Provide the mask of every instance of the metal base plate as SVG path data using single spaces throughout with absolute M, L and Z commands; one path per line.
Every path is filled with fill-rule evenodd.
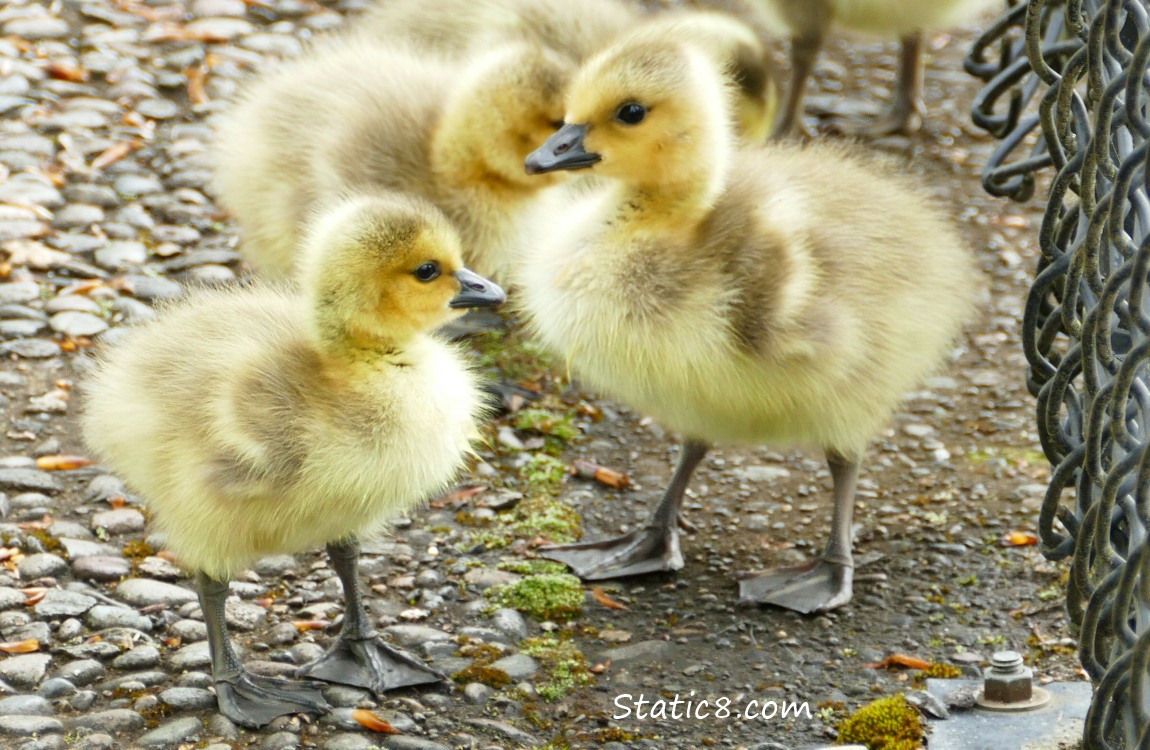
M 929 750 L 1059 750 L 1066 747 L 1075 747 L 1082 736 L 1085 717 L 1092 697 L 1092 686 L 1088 681 L 1078 682 L 1055 682 L 1043 686 L 1051 700 L 1039 709 L 1023 712 L 1000 712 L 976 708 L 964 711 L 952 711 L 950 720 L 930 720 Z M 942 701 L 953 691 L 962 688 L 980 692 L 981 680 L 950 680 L 928 679 L 927 691 Z
M 986 710 L 1002 712 L 1011 712 L 1028 711 L 1040 708 L 1050 702 L 1051 696 L 1047 690 L 1034 685 L 1031 690 L 1032 694 L 1030 700 L 1013 703 L 1008 703 L 987 699 L 982 691 L 978 693 L 975 699 L 978 707 Z

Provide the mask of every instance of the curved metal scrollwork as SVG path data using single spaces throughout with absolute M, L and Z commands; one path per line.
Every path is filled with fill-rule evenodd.
M 1054 467 L 1038 526 L 1044 554 L 1053 559 L 1072 557 L 1067 609 L 1079 632 L 1081 663 L 1097 687 L 1084 734 L 1087 748 L 1150 748 L 1150 460 L 1150 176 L 1148 101 L 1150 95 L 1150 0 L 1031 0 L 1013 7 L 973 45 L 966 69 L 987 82 L 975 104 L 974 121 L 1002 140 L 985 167 L 983 183 L 988 192 L 1026 201 L 1033 193 L 1042 169 L 1053 166 L 1039 239 L 1041 255 L 1025 309 L 1023 339 L 1043 450 Z

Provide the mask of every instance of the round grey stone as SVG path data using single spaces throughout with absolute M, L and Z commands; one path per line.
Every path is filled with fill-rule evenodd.
M 111 664 L 113 668 L 126 671 L 148 669 L 160 663 L 160 651 L 153 645 L 142 645 L 131 649 L 115 658 Z
M 74 576 L 81 579 L 92 579 L 100 581 L 117 581 L 131 573 L 131 563 L 126 558 L 101 555 L 95 555 L 79 558 L 73 562 L 72 567 Z M 112 606 L 107 609 L 120 609 Z
M 51 655 L 40 653 L 33 653 L 11 656 L 0 662 L 0 678 L 19 688 L 31 688 L 40 682 L 46 674 L 48 666 L 52 659 Z
M 120 200 L 115 191 L 108 186 L 89 183 L 71 183 L 64 188 L 63 193 L 65 198 L 69 201 L 81 204 L 90 204 L 106 208 L 119 205 Z
M 57 635 L 60 640 L 65 642 L 78 637 L 83 633 L 83 625 L 78 619 L 70 617 L 62 621 L 58 630 Z
M 68 704 L 75 710 L 79 712 L 88 711 L 97 699 L 97 694 L 91 690 L 84 690 L 78 692 L 69 699 Z
M 331 736 L 327 739 L 322 746 L 324 750 L 372 750 L 377 747 L 371 740 L 361 734 L 342 733 Z
M 49 323 L 53 330 L 66 335 L 75 337 L 88 336 L 94 336 L 108 329 L 108 324 L 101 318 L 89 313 L 70 311 L 65 311 L 55 314 L 50 318 Z
M 502 608 L 495 611 L 492 616 L 492 625 L 497 629 L 517 641 L 527 638 L 529 632 L 527 622 L 521 613 L 514 609 L 508 608 Z
M 293 750 L 299 747 L 299 739 L 297 735 L 289 731 L 281 731 L 265 736 L 256 747 L 260 750 Z
M 90 525 L 93 530 L 104 528 L 109 534 L 122 534 L 142 531 L 145 526 L 145 517 L 138 509 L 124 507 L 126 508 L 113 509 L 93 514 L 90 521 Z
M 147 261 L 147 247 L 139 242 L 127 240 L 119 240 L 110 242 L 96 251 L 94 255 L 95 262 L 101 267 L 110 270 L 120 270 L 141 265 Z
M 252 24 L 242 19 L 221 17 L 203 18 L 188 23 L 186 29 L 197 38 L 204 38 L 216 41 L 229 41 L 241 36 L 252 33 L 253 29 Z
M 146 748 L 173 748 L 183 743 L 197 739 L 202 732 L 203 728 L 201 720 L 195 717 L 183 717 L 168 722 L 141 736 L 136 740 L 136 744 Z
M 37 694 L 42 697 L 49 700 L 66 697 L 76 693 L 76 687 L 69 681 L 63 678 L 58 678 L 54 677 L 46 680 L 41 684 L 37 690 Z
M 10 20 L 4 24 L 3 29 L 4 34 L 18 37 L 28 40 L 55 39 L 66 37 L 70 31 L 68 23 L 64 20 L 50 16 L 44 15 Z
M 124 627 L 142 631 L 146 633 L 151 632 L 153 626 L 150 618 L 133 610 L 110 605 L 97 605 L 87 612 L 85 619 L 92 630 L 102 630 L 115 627 Z
M 205 623 L 195 620 L 184 619 L 176 621 L 166 628 L 166 634 L 179 638 L 186 643 L 190 643 L 202 641 L 207 638 L 207 631 Z
M 189 589 L 175 585 L 149 579 L 132 578 L 124 581 L 115 589 L 115 596 L 119 599 L 135 606 L 145 606 L 157 604 L 177 605 L 197 601 L 197 594 Z
M 145 116 L 154 119 L 169 119 L 176 116 L 180 113 L 180 107 L 174 102 L 170 100 L 157 98 L 143 100 L 136 105 L 136 111 Z
M 39 553 L 25 557 L 18 563 L 17 567 L 22 577 L 29 580 L 38 578 L 56 576 L 68 570 L 68 563 L 63 558 L 51 553 Z
M 169 667 L 175 671 L 194 669 L 210 665 L 211 660 L 207 641 L 182 647 L 168 658 Z
M 256 562 L 253 568 L 255 572 L 264 577 L 278 577 L 297 568 L 298 564 L 295 558 L 290 555 L 278 555 L 262 558 Z
M 404 647 L 414 647 L 426 642 L 441 641 L 447 641 L 452 638 L 448 633 L 429 626 L 414 624 L 398 624 L 386 628 L 384 632 L 389 635 Z
M 78 659 L 59 668 L 53 676 L 65 679 L 77 686 L 85 686 L 105 675 L 105 668 L 100 662 L 93 659 Z
M 519 653 L 499 659 L 491 664 L 491 668 L 505 672 L 514 681 L 524 680 L 532 676 L 538 671 L 539 665 L 537 661 L 529 656 Z
M 396 735 L 384 738 L 382 747 L 387 748 L 387 750 L 451 750 L 450 746 L 437 742 L 423 738 L 408 736 Z
M 191 5 L 191 13 L 198 18 L 217 17 L 243 17 L 247 11 L 247 7 L 243 0 L 196 0 Z
M 178 710 L 195 710 L 213 708 L 216 704 L 216 698 L 214 694 L 206 689 L 194 687 L 174 687 L 163 691 L 158 695 L 161 702 Z
M 64 726 L 60 720 L 46 716 L 26 716 L 4 715 L 0 717 L 0 736 L 35 736 L 45 734 L 63 732 Z
M 72 746 L 71 750 L 111 750 L 115 747 L 116 741 L 111 735 L 101 732 L 96 732 L 86 736 L 77 744 Z
M 177 678 L 177 683 L 179 687 L 186 687 L 206 689 L 213 686 L 214 682 L 212 678 L 208 673 L 199 671 L 190 671 L 182 674 Z
M 73 295 L 69 294 L 52 298 L 46 302 L 44 308 L 47 313 L 52 314 L 67 311 L 85 312 L 94 314 L 98 314 L 101 310 L 100 305 L 90 298 L 82 295 Z
M 35 605 L 34 609 L 38 616 L 47 618 L 80 615 L 86 612 L 94 606 L 98 600 L 93 597 L 76 592 L 57 589 L 49 589 L 42 600 Z
M 493 695 L 495 691 L 491 688 L 481 683 L 473 682 L 466 685 L 463 691 L 465 699 L 471 703 L 484 706 Z
M 40 295 L 40 285 L 34 281 L 17 281 L 0 284 L 0 305 L 22 304 L 38 299 Z
M 0 715 L 27 715 L 50 716 L 54 713 L 51 703 L 43 697 L 36 695 L 15 695 L 0 700 Z
M 56 228 L 65 229 L 73 229 L 84 228 L 103 221 L 105 217 L 104 210 L 99 206 L 81 203 L 71 203 L 58 210 L 53 217 L 52 223 Z
M 84 728 L 108 732 L 113 734 L 138 731 L 144 728 L 145 722 L 143 718 L 139 713 L 129 709 L 112 709 L 73 717 L 68 720 L 68 729 Z

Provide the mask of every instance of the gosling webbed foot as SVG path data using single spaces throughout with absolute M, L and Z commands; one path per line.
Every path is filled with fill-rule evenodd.
M 250 728 L 257 729 L 266 725 L 279 716 L 298 713 L 328 713 L 332 708 L 323 697 L 322 690 L 325 686 L 315 682 L 304 682 L 251 674 L 244 671 L 233 677 L 216 680 L 215 685 L 219 709 L 222 714 L 237 724 Z
M 675 527 L 646 526 L 639 530 L 613 539 L 564 545 L 547 546 L 539 549 L 541 556 L 568 565 L 576 575 L 585 580 L 601 580 L 659 572 L 680 570 L 684 565 L 679 542 L 679 533 Z
M 444 679 L 443 675 L 414 658 L 388 645 L 377 636 L 361 639 L 354 639 L 341 636 L 333 648 L 320 658 L 300 668 L 296 675 L 369 689 L 378 694 L 401 687 L 438 682 Z
M 847 604 L 852 599 L 853 566 L 820 558 L 803 565 L 771 569 L 739 580 L 739 602 L 745 604 L 769 604 L 793 610 L 805 614 L 828 611 Z
M 910 135 L 920 130 L 923 124 L 922 104 L 909 108 L 891 108 L 876 116 L 865 120 L 852 117 L 832 117 L 819 127 L 827 132 L 848 136 L 865 137 L 880 137 L 890 135 Z

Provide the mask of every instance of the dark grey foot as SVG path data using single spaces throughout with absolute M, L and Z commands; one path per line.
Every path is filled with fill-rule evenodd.
M 594 542 L 542 547 L 539 551 L 542 557 L 564 563 L 570 567 L 576 575 L 585 580 L 600 580 L 645 574 L 664 571 L 677 571 L 684 566 L 677 528 L 647 527 L 617 538 Z
M 359 640 L 340 637 L 335 646 L 326 654 L 315 661 L 300 668 L 297 675 L 370 689 L 377 694 L 401 687 L 438 682 L 444 679 L 443 675 L 414 658 L 389 646 L 376 637 Z
M 322 683 L 302 682 L 241 672 L 236 677 L 215 681 L 219 711 L 235 723 L 251 728 L 260 728 L 279 716 L 298 713 L 328 713 L 332 708 L 322 696 Z
M 831 118 L 820 127 L 829 132 L 852 136 L 867 137 L 878 137 L 897 134 L 908 135 L 919 131 L 923 124 L 922 109 L 916 108 L 897 108 L 890 109 L 877 116 L 863 120 L 852 116 Z
M 739 602 L 749 604 L 769 604 L 793 610 L 805 614 L 828 611 L 846 604 L 852 599 L 853 566 L 818 559 L 804 565 L 773 569 L 739 581 Z

